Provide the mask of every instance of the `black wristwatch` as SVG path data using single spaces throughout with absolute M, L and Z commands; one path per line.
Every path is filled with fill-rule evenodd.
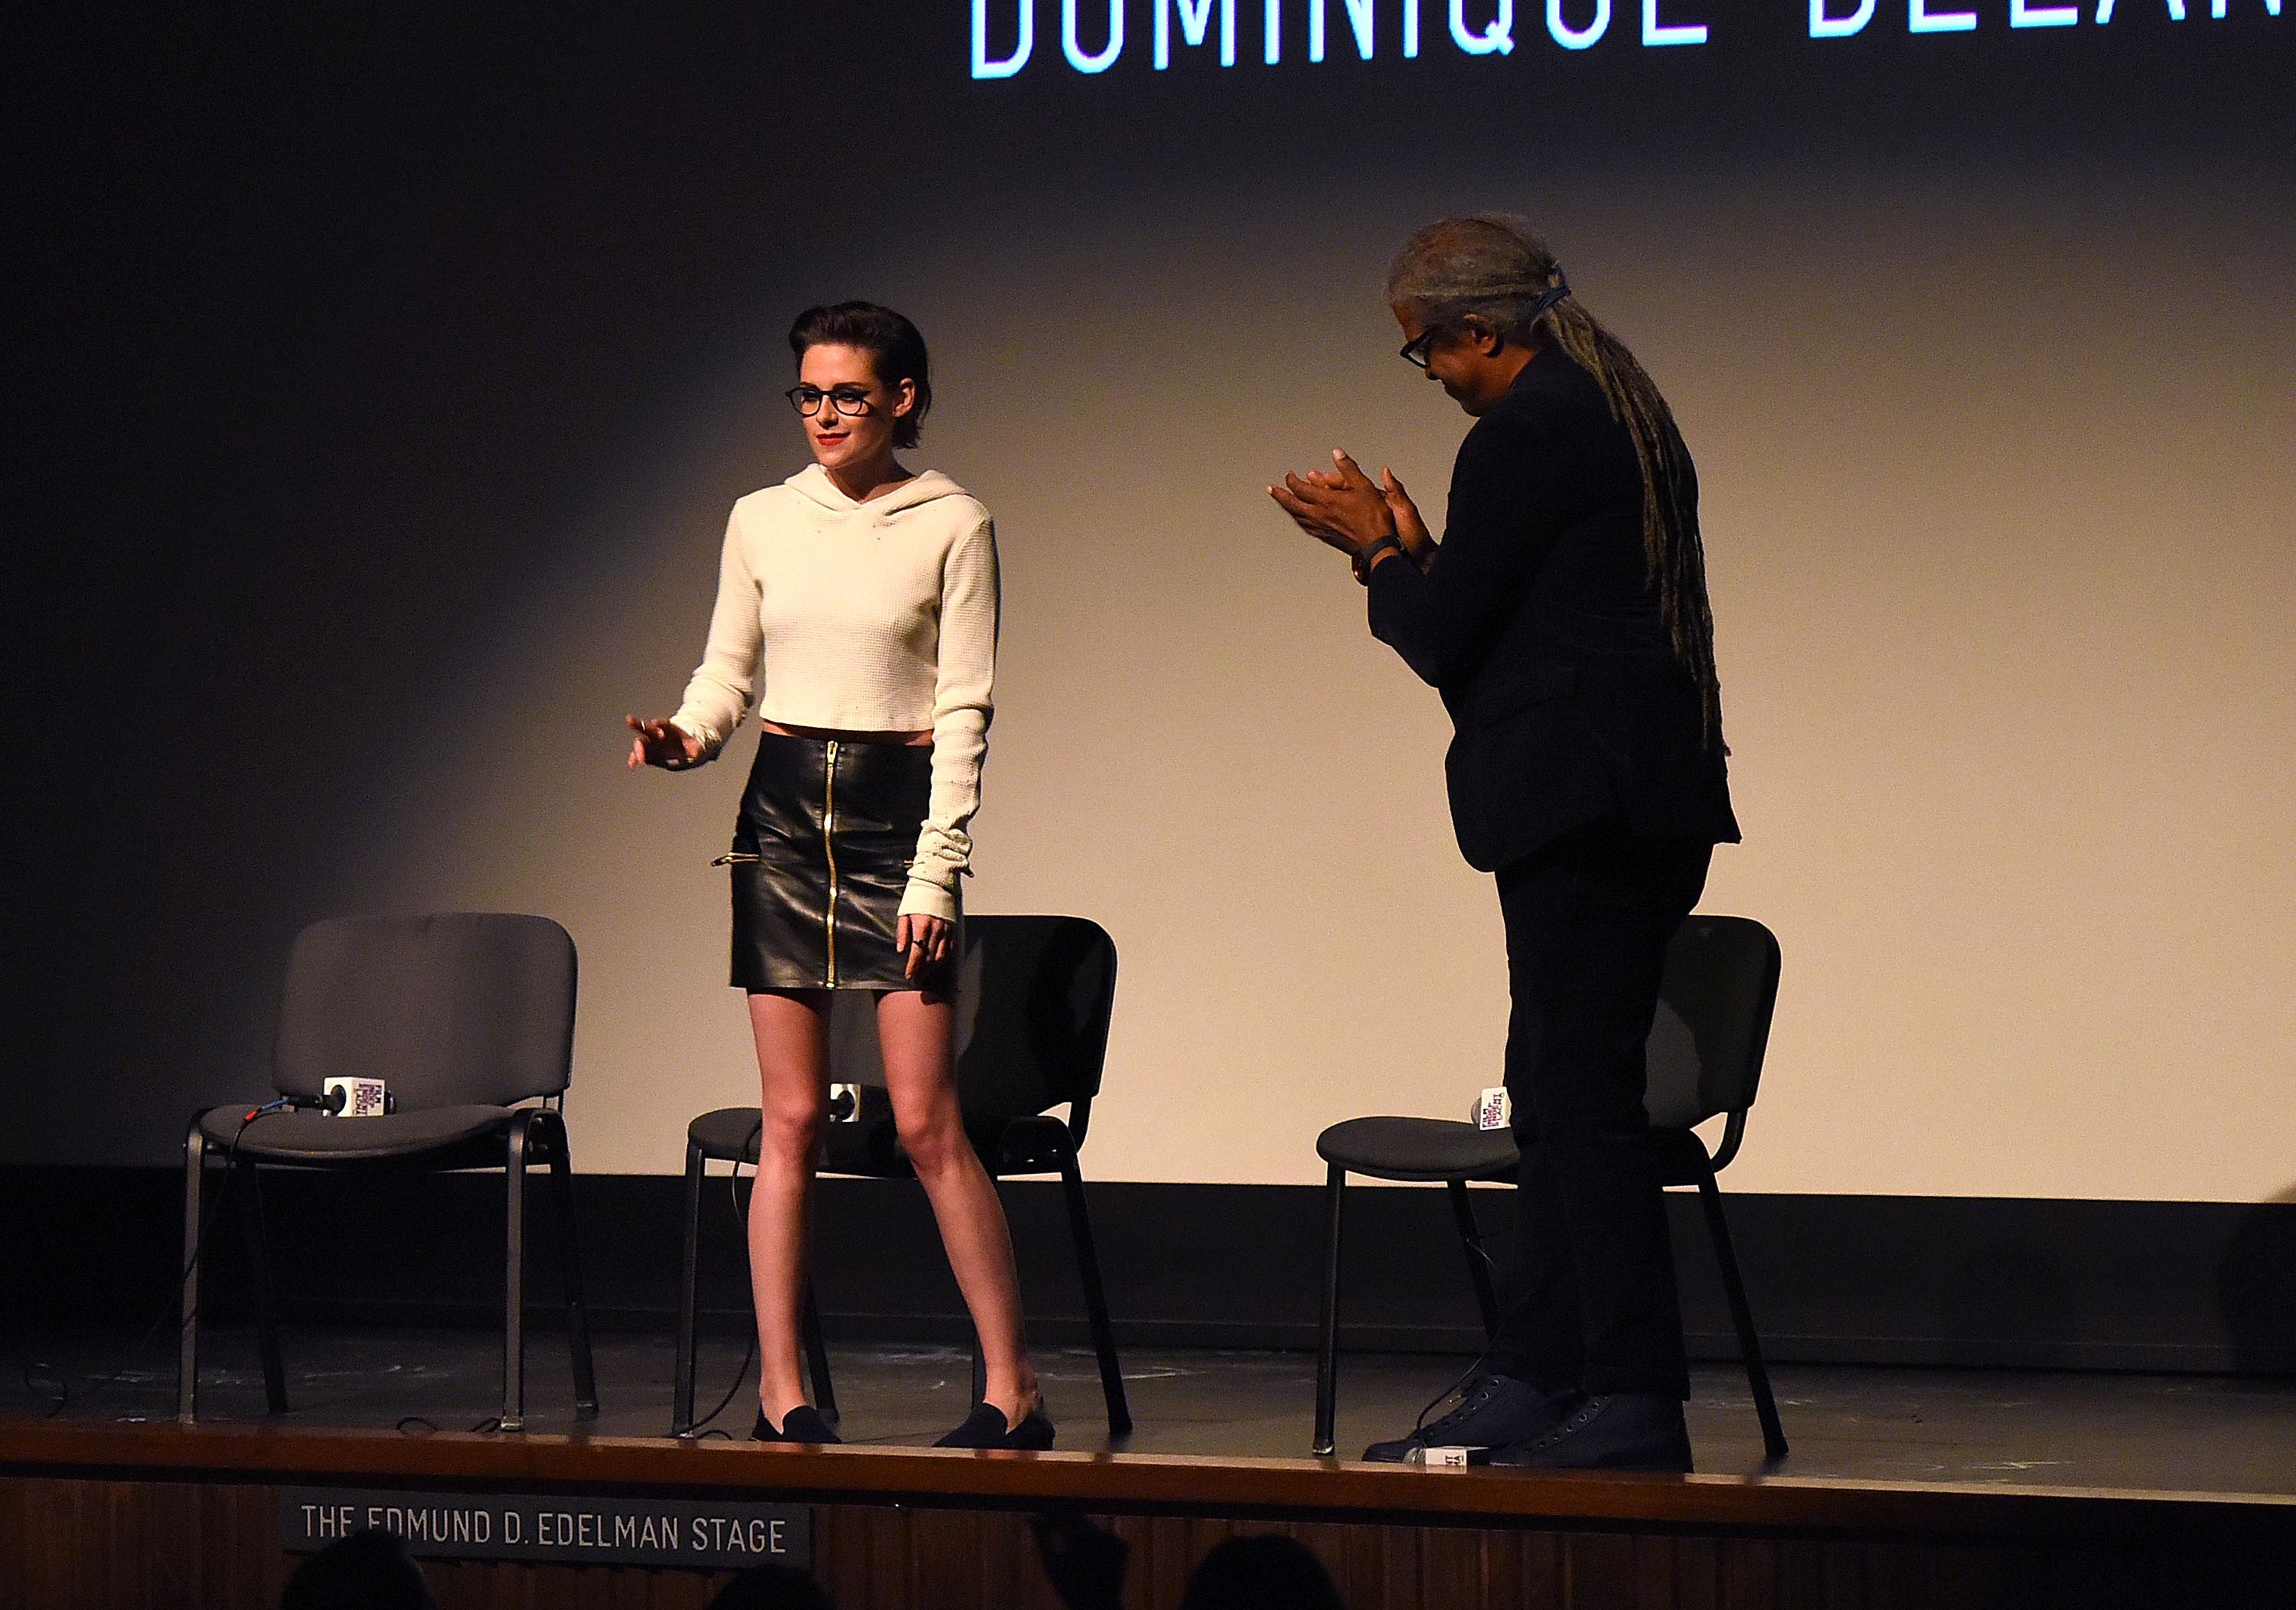
M 1398 536 L 1390 534 L 1382 536 L 1362 550 L 1355 556 L 1360 581 L 1367 585 L 1374 567 L 1382 554 L 1390 549 L 1401 554 L 1406 552 Z

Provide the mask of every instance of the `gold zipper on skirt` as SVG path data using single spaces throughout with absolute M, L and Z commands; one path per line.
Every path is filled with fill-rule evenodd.
M 834 781 L 840 748 L 838 740 L 831 740 L 826 744 L 824 836 L 828 871 L 828 886 L 825 910 L 825 986 L 834 989 L 837 985 L 837 910 L 840 895 L 840 883 L 833 841 L 835 828 Z

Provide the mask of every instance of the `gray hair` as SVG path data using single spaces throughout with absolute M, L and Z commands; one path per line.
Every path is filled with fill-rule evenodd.
M 1391 306 L 1408 307 L 1427 325 L 1450 323 L 1468 315 L 1481 317 L 1504 338 L 1527 342 L 1563 279 L 1556 258 L 1527 219 L 1505 215 L 1474 215 L 1443 219 L 1417 231 L 1397 254 L 1387 274 L 1387 298 Z
M 1428 330 L 1479 316 L 1503 338 L 1528 348 L 1541 332 L 1600 386 L 1611 413 L 1633 443 L 1643 481 L 1642 524 L 1646 567 L 1675 654 L 1702 691 L 1706 740 L 1720 748 L 1720 705 L 1693 468 L 1668 403 L 1630 351 L 1570 293 L 1559 264 L 1528 220 L 1503 215 L 1474 215 L 1444 219 L 1418 231 L 1396 256 L 1386 285 L 1390 305 L 1410 310 Z

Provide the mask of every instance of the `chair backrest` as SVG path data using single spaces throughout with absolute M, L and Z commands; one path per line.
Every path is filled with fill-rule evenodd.
M 275 1055 L 274 1087 L 283 1093 L 317 1095 L 329 1077 L 381 1077 L 402 1111 L 469 1104 L 504 1104 L 562 1091 L 570 1082 L 577 978 L 576 947 L 564 928 L 544 917 L 491 913 L 447 913 L 420 916 L 363 916 L 316 921 L 298 936 L 288 960 Z
M 1754 1101 L 1774 1010 L 1782 962 L 1779 943 L 1766 927 L 1751 919 L 1693 914 L 1684 921 L 1669 945 L 1656 1018 L 1647 1045 L 1646 1111 L 1656 1128 L 1685 1129 L 1718 1114 L 1732 1114 L 1734 1123 L 1718 1162 L 1735 1148 L 1736 1124 Z
M 959 1095 L 969 1125 L 990 1125 L 1071 1103 L 1071 1126 L 1081 1134 L 1091 1100 L 1100 1087 L 1118 970 L 1115 945 L 1104 929 L 1086 918 L 991 914 L 964 918 L 956 1004 L 955 1055 Z M 831 1077 L 838 1082 L 882 1086 L 885 1083 L 872 995 L 840 991 L 832 1001 Z

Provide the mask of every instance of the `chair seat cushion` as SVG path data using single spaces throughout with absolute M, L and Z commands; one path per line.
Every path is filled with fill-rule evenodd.
M 753 1164 L 758 1160 L 760 1109 L 752 1106 L 715 1109 L 694 1117 L 689 1125 L 689 1144 L 699 1148 L 708 1158 Z
M 244 1159 L 315 1165 L 420 1156 L 499 1137 L 518 1109 L 493 1105 L 452 1106 L 368 1117 L 343 1118 L 303 1108 L 271 1113 L 242 1126 L 250 1105 L 214 1108 L 201 1115 L 199 1126 L 211 1147 Z
M 890 1119 L 875 1118 L 860 1122 L 824 1124 L 822 1153 L 816 1163 L 820 1172 L 881 1177 L 907 1177 L 912 1172 L 898 1148 L 895 1127 Z M 730 1107 L 699 1115 L 689 1125 L 689 1143 L 698 1148 L 706 1157 L 755 1165 L 759 1156 L 760 1108 Z
M 1465 1122 L 1411 1116 L 1365 1116 L 1331 1125 L 1317 1137 L 1317 1152 L 1324 1160 L 1353 1173 L 1399 1181 L 1439 1181 L 1511 1178 L 1520 1155 L 1510 1131 L 1482 1131 Z
M 898 1179 L 914 1177 L 914 1171 L 905 1152 L 901 1150 L 894 1120 L 880 1116 L 857 1121 L 824 1124 L 817 1168 L 822 1173 Z
M 976 1133 L 972 1140 L 992 1173 L 999 1174 L 1034 1174 L 1055 1173 L 1062 1169 L 1063 1156 L 1074 1152 L 1072 1134 L 1064 1120 L 1050 1114 L 1010 1120 L 996 1137 Z
M 824 1173 L 906 1179 L 914 1172 L 899 1147 L 895 1125 L 890 1118 L 877 1117 L 857 1122 L 824 1124 L 818 1169 Z M 1042 1115 L 1009 1121 L 997 1133 L 969 1129 L 969 1136 L 992 1173 L 1004 1174 L 1057 1172 L 1070 1131 L 1060 1118 Z M 757 1107 L 720 1108 L 699 1116 L 689 1124 L 689 1141 L 710 1159 L 755 1164 L 758 1158 L 760 1115 Z

